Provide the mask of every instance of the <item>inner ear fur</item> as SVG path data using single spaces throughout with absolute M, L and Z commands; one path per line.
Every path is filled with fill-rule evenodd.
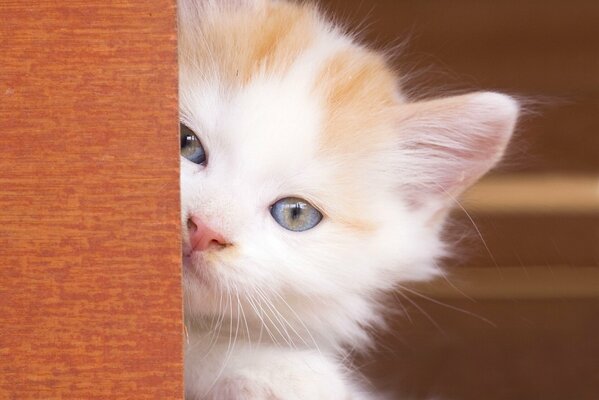
M 399 107 L 399 144 L 400 152 L 398 168 L 403 190 L 407 190 L 410 201 L 420 204 L 432 202 L 443 204 L 452 201 L 496 164 L 502 158 L 515 126 L 519 111 L 518 102 L 507 95 L 491 92 L 477 92 L 469 94 L 419 102 L 404 104 Z

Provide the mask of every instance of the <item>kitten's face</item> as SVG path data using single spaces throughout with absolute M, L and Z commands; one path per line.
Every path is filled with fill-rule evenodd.
M 222 296 L 306 298 L 313 300 L 341 299 L 349 295 L 369 296 L 377 291 L 389 289 L 399 280 L 424 279 L 434 274 L 433 259 L 441 253 L 438 234 L 441 219 L 434 217 L 449 205 L 439 193 L 456 194 L 490 167 L 503 151 L 516 113 L 504 97 L 492 94 L 481 94 L 425 103 L 405 104 L 393 75 L 380 56 L 359 47 L 322 22 L 311 7 L 277 3 L 224 11 L 214 4 L 196 13 L 202 18 L 183 20 L 180 42 L 180 101 L 182 122 L 194 132 L 205 150 L 206 161 L 198 164 L 181 157 L 182 218 L 183 231 L 184 279 L 188 315 L 207 315 L 221 312 Z M 277 220 L 277 201 L 288 198 L 299 199 L 311 216 L 298 232 Z M 218 235 L 220 244 L 194 248 L 189 220 L 199 221 Z M 475 131 L 470 139 L 459 124 L 466 123 Z
M 192 251 L 188 229 L 184 234 L 185 270 L 188 294 L 206 294 L 191 301 L 192 307 L 212 307 L 209 300 L 220 289 L 251 293 L 256 291 L 300 294 L 304 296 L 335 296 L 340 289 L 357 291 L 379 287 L 382 277 L 378 270 L 400 270 L 394 253 L 423 234 L 408 224 L 396 224 L 406 212 L 397 194 L 395 184 L 384 164 L 390 143 L 366 144 L 354 135 L 369 135 L 371 129 L 388 129 L 383 122 L 371 127 L 363 126 L 373 118 L 367 114 L 361 122 L 360 109 L 355 116 L 348 113 L 335 118 L 342 128 L 353 129 L 349 132 L 337 132 L 350 137 L 336 142 L 328 124 L 332 118 L 323 93 L 318 91 L 312 76 L 287 76 L 269 80 L 257 78 L 245 86 L 225 89 L 219 80 L 205 81 L 182 80 L 182 122 L 196 133 L 207 155 L 205 164 L 197 164 L 182 157 L 182 165 L 183 227 L 192 215 L 223 236 L 228 246 L 211 246 L 203 251 Z M 302 231 L 289 230 L 274 218 L 272 209 L 277 201 L 290 197 L 302 199 L 323 218 L 314 226 Z M 398 252 L 410 259 L 409 246 Z

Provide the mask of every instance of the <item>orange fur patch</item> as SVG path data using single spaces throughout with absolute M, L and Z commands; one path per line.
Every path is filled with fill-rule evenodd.
M 320 75 L 316 82 L 319 91 L 324 91 L 325 103 L 328 118 L 325 122 L 324 133 L 322 140 L 322 146 L 325 151 L 350 151 L 360 149 L 368 151 L 372 144 L 387 142 L 390 132 L 384 125 L 388 124 L 394 117 L 398 103 L 397 80 L 383 56 L 377 53 L 353 45 L 333 55 L 325 64 Z
M 235 11 L 228 10 L 209 17 L 201 27 L 202 43 L 183 43 L 184 49 L 183 54 L 188 53 L 192 58 L 192 65 L 197 65 L 202 72 L 217 71 L 223 81 L 233 85 L 244 85 L 254 76 L 259 73 L 284 74 L 301 52 L 310 46 L 315 37 L 320 18 L 314 6 L 307 4 L 300 5 L 282 2 L 268 3 L 264 7 L 257 10 L 243 7 Z
M 355 179 L 357 171 L 369 171 L 368 167 L 376 163 L 381 152 L 394 145 L 397 132 L 396 125 L 398 106 L 401 102 L 398 90 L 397 79 L 382 55 L 354 44 L 350 44 L 326 60 L 315 83 L 315 91 L 324 98 L 325 118 L 320 144 L 321 157 L 338 159 L 343 161 L 336 170 L 333 179 L 336 183 L 336 197 L 344 202 L 337 215 L 330 216 L 354 231 L 367 234 L 377 228 L 372 222 L 360 218 L 365 207 L 369 207 L 370 197 Z

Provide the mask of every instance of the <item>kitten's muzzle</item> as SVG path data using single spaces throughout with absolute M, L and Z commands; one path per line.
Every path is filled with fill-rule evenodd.
M 224 237 L 219 233 L 213 230 L 198 217 L 193 214 L 187 221 L 187 225 L 190 243 L 192 251 L 205 251 L 211 249 L 218 249 L 226 247 L 230 245 Z

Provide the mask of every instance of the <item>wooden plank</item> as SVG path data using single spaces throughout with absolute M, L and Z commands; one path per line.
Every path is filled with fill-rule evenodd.
M 535 93 L 556 94 L 581 90 L 597 92 L 599 88 L 599 54 L 596 50 L 599 45 L 599 27 L 596 22 L 599 17 L 599 4 L 593 0 L 578 0 L 572 3 L 555 0 L 544 1 L 541 8 L 538 3 L 513 0 L 498 1 L 484 0 L 474 2 L 467 0 L 452 1 L 450 5 L 444 0 L 408 0 L 404 1 L 386 0 L 367 2 L 356 0 L 325 0 L 325 4 L 338 15 L 345 15 L 350 27 L 361 23 L 366 38 L 383 46 L 409 39 L 403 54 L 397 61 L 400 69 L 405 70 L 406 63 L 412 67 L 416 62 L 424 67 L 431 64 L 441 65 L 446 73 L 426 77 L 427 82 L 433 79 L 442 84 L 447 84 L 449 79 L 457 79 L 446 72 L 455 73 L 471 78 L 469 82 L 477 86 L 504 87 Z
M 462 205 L 468 210 L 477 213 L 531 213 L 535 214 L 558 213 L 599 213 L 599 176 L 571 175 L 548 175 L 514 174 L 486 178 L 479 182 L 464 195 Z
M 533 173 L 590 174 L 599 175 L 599 118 L 596 117 L 599 111 L 599 91 L 593 94 L 563 93 L 559 95 L 543 99 L 542 93 L 529 93 L 534 100 L 536 95 L 544 105 L 532 106 L 537 109 L 533 114 L 525 115 L 520 122 L 509 148 L 506 159 L 500 168 L 500 172 L 505 173 L 522 172 Z M 516 93 L 522 92 L 516 88 Z
M 595 213 L 562 214 L 496 213 L 478 213 L 470 212 L 468 216 L 462 210 L 456 209 L 454 218 L 450 224 L 447 237 L 452 243 L 453 259 L 446 264 L 463 267 L 471 266 L 482 267 L 559 266 L 584 267 L 599 266 L 599 215 Z
M 599 298 L 510 299 L 494 300 L 442 299 L 442 305 L 417 297 L 410 298 L 419 308 L 400 297 L 408 315 L 399 316 L 390 321 L 388 333 L 381 333 L 377 355 L 369 354 L 361 359 L 360 363 L 375 379 L 375 385 L 396 394 L 392 398 L 484 400 L 529 399 L 558 400 L 571 399 L 594 400 L 599 392 L 597 361 L 599 357 L 599 342 L 596 335 L 599 330 Z M 387 307 L 402 310 L 398 303 L 390 301 Z
M 0 65 L 0 272 L 0 399 L 79 399 L 182 398 L 182 359 L 178 169 L 178 128 L 175 1 L 169 0 L 104 2 L 94 0 L 26 2 L 0 1 L 2 61 Z
M 478 268 L 477 267 L 455 268 L 446 271 L 446 276 L 431 282 L 406 285 L 406 293 L 416 296 L 420 295 L 443 299 L 449 298 L 496 299 L 527 299 L 594 298 L 599 299 L 599 267 L 566 267 L 562 266 L 552 267 L 535 267 L 527 266 L 525 267 Z

